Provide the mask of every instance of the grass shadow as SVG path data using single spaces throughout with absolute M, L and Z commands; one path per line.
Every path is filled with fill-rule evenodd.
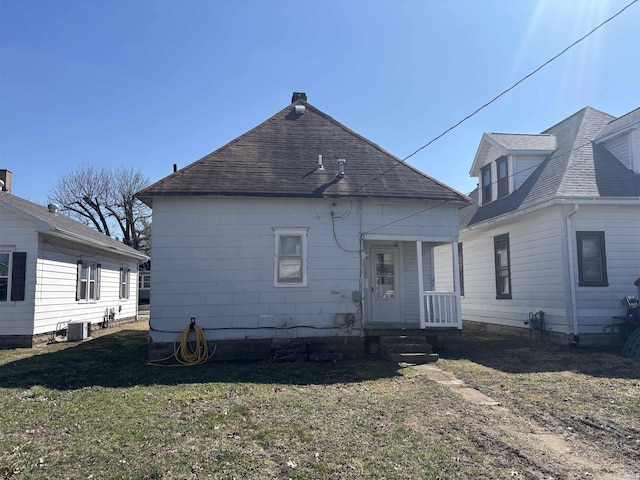
M 143 330 L 120 330 L 83 343 L 48 352 L 29 351 L 29 357 L 12 360 L 0 353 L 0 386 L 8 388 L 27 388 L 38 386 L 60 390 L 69 390 L 92 386 L 121 387 L 221 382 L 293 384 L 298 385 L 348 383 L 398 376 L 398 364 L 373 360 L 318 363 L 309 362 L 287 363 L 260 362 L 248 363 L 211 363 L 188 367 L 161 367 L 147 365 L 148 351 L 147 332 Z
M 463 334 L 464 338 L 464 351 L 460 357 L 490 368 L 508 373 L 526 373 L 570 371 L 596 377 L 630 379 L 640 378 L 640 359 L 622 357 L 620 348 L 606 348 L 574 347 L 567 345 L 560 345 L 514 336 L 492 334 L 474 330 L 465 330 Z

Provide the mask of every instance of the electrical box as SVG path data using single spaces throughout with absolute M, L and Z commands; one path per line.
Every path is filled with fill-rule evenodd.
M 67 327 L 67 341 L 78 341 L 86 339 L 90 337 L 91 333 L 91 326 L 90 322 L 70 322 Z

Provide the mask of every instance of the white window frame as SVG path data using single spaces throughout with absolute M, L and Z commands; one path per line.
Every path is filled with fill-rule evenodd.
M 131 270 L 127 267 L 120 267 L 119 290 L 119 299 L 126 300 L 130 298 L 130 274 Z
M 150 290 L 150 274 L 140 273 L 138 275 L 138 288 L 141 292 L 142 291 Z
M 2 279 L 6 279 L 7 283 L 6 298 L 2 300 L 0 297 L 0 302 L 8 302 L 11 297 L 11 280 L 12 274 L 11 276 L 12 270 L 12 251 L 0 251 L 0 254 L 8 255 L 7 276 L 1 275 L 0 278 Z
M 274 287 L 283 287 L 287 288 L 296 287 L 307 287 L 307 238 L 308 228 L 274 228 Z M 288 237 L 291 236 L 300 237 L 301 241 L 301 252 L 300 256 L 301 264 L 301 277 L 300 281 L 282 281 L 279 274 L 279 268 L 281 259 L 280 246 L 282 237 Z

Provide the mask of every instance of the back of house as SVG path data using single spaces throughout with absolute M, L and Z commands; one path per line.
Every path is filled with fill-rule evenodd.
M 459 297 L 453 288 L 432 300 L 427 309 L 423 292 L 433 290 L 432 248 L 458 240 L 458 208 L 468 203 L 468 198 L 419 171 L 343 125 L 308 103 L 305 94 L 295 92 L 291 103 L 263 123 L 210 154 L 141 191 L 137 196 L 153 207 L 153 279 L 151 283 L 150 356 L 157 359 L 171 352 L 174 339 L 193 322 L 204 330 L 208 341 L 217 345 L 216 358 L 268 357 L 279 344 L 284 349 L 314 346 L 348 355 L 364 354 L 365 338 L 377 338 L 382 332 L 415 329 L 423 335 L 427 326 L 460 332 Z M 434 311 L 434 301 L 442 306 Z

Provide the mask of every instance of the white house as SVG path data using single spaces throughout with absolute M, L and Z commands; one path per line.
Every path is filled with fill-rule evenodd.
M 58 331 L 66 329 L 69 323 L 84 323 L 80 337 L 89 333 L 89 325 L 112 321 L 134 320 L 137 316 L 137 284 L 138 264 L 149 258 L 129 247 L 59 213 L 55 205 L 46 208 L 11 194 L 11 173 L 5 169 L 0 171 L 0 347 L 30 347 L 35 342 L 48 340 Z
M 463 319 L 499 329 L 528 328 L 530 315 L 544 311 L 544 335 L 551 339 L 585 345 L 611 343 L 626 326 L 624 321 L 613 318 L 626 314 L 621 301 L 625 296 L 635 294 L 634 281 L 640 277 L 640 108 L 618 118 L 587 107 L 539 134 L 484 133 L 470 171 L 471 176 L 478 177 L 479 187 L 470 195 L 475 202 L 461 211 L 460 253 L 463 257 L 462 278 L 463 289 L 462 308 Z M 447 251 L 443 250 L 435 257 L 444 259 L 441 268 L 446 271 Z
M 156 358 L 171 350 L 175 337 L 193 321 L 205 331 L 208 341 L 217 343 L 217 357 L 264 356 L 274 339 L 293 339 L 330 344 L 333 348 L 364 352 L 365 341 L 390 332 L 460 332 L 459 294 L 454 286 L 447 292 L 433 293 L 432 253 L 434 246 L 458 242 L 458 208 L 468 203 L 468 198 L 408 165 L 307 103 L 305 94 L 294 94 L 291 104 L 261 124 L 212 153 L 139 192 L 138 196 L 153 208 L 153 279 L 151 283 L 150 356 Z M 454 254 L 448 260 L 453 266 L 457 260 Z

